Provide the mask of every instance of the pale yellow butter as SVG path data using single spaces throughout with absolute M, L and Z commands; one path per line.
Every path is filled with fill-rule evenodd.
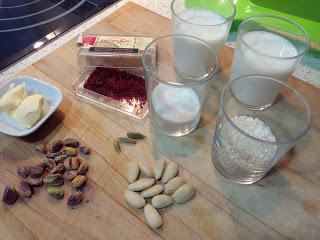
M 9 112 L 13 110 L 21 103 L 25 96 L 25 83 L 23 83 L 16 86 L 13 84 L 10 85 L 9 89 L 0 99 L 0 109 L 3 111 Z
M 44 98 L 42 95 L 38 94 L 34 94 L 34 95 L 27 96 L 20 104 L 16 109 L 11 112 L 11 118 L 20 125 L 25 128 L 30 128 L 40 119 L 42 112 L 44 102 Z

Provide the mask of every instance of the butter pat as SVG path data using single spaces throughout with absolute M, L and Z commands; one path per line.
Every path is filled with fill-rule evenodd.
M 30 128 L 40 119 L 42 112 L 44 102 L 44 98 L 42 95 L 38 94 L 34 94 L 34 95 L 27 96 L 20 104 L 16 109 L 11 112 L 11 118 L 20 125 L 25 128 Z
M 22 84 L 15 86 L 15 84 L 11 84 L 8 91 L 0 98 L 0 109 L 3 111 L 9 112 L 13 110 L 21 103 L 25 96 L 25 83 L 22 83 Z

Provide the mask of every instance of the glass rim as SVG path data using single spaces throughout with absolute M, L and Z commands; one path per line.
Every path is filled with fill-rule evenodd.
M 167 35 L 161 36 L 155 39 L 150 43 L 147 45 L 144 51 L 142 58 L 142 63 L 144 71 L 151 75 L 156 81 L 170 86 L 179 87 L 197 86 L 202 85 L 212 80 L 212 76 L 215 76 L 219 69 L 220 65 L 219 56 L 213 48 L 209 44 L 202 40 L 198 38 L 192 36 L 181 34 L 169 34 L 171 35 Z M 147 66 L 145 62 L 147 51 L 151 46 L 155 44 L 160 40 L 168 38 L 172 39 L 177 37 L 181 38 L 180 37 L 184 38 L 195 39 L 203 44 L 209 48 L 211 52 L 214 56 L 216 61 L 215 65 L 211 68 L 209 72 L 202 77 L 200 81 L 196 81 L 194 80 L 191 82 L 186 83 L 182 84 L 178 84 L 174 82 L 168 82 L 159 78 L 159 77 L 153 74 L 153 71 L 149 71 L 148 69 L 152 67 Z M 190 79 L 192 79 L 191 76 Z M 147 76 L 146 79 L 147 81 Z
M 225 0 L 228 1 L 231 5 L 233 10 L 231 15 L 225 18 L 225 21 L 221 23 L 215 24 L 196 24 L 182 18 L 179 15 L 174 9 L 174 3 L 178 0 L 174 0 L 171 2 L 171 6 L 170 6 L 172 14 L 180 20 L 184 22 L 185 23 L 195 25 L 206 27 L 215 26 L 220 26 L 225 24 L 233 20 L 236 13 L 236 8 L 234 4 L 231 0 Z
M 310 106 L 307 100 L 303 94 L 302 94 L 297 90 L 291 86 L 286 82 L 281 81 L 274 78 L 262 75 L 246 75 L 234 79 L 228 82 L 226 86 L 224 88 L 221 94 L 220 109 L 222 111 L 223 115 L 227 120 L 229 124 L 242 134 L 247 137 L 253 140 L 264 143 L 265 144 L 275 145 L 288 144 L 293 143 L 298 140 L 302 137 L 308 132 L 311 127 L 311 122 L 312 118 Z M 223 99 L 226 91 L 229 90 L 232 92 L 231 90 L 231 86 L 234 82 L 244 78 L 248 78 L 249 77 L 257 77 L 270 80 L 278 83 L 282 85 L 288 89 L 298 97 L 301 102 L 302 102 L 306 110 L 306 112 L 308 123 L 304 130 L 300 132 L 294 137 L 285 141 L 269 141 L 257 138 L 247 133 L 237 126 L 231 119 L 225 110 L 224 105 L 224 101 Z M 262 110 L 253 110 L 256 111 L 264 111 Z
M 238 36 L 240 40 L 244 43 L 246 47 L 258 54 L 268 58 L 277 59 L 288 60 L 297 58 L 303 55 L 309 50 L 310 46 L 310 40 L 308 34 L 301 25 L 300 25 L 294 21 L 284 17 L 278 16 L 271 14 L 258 14 L 253 16 L 252 16 L 245 19 L 241 22 L 238 28 Z M 305 49 L 300 53 L 294 56 L 286 57 L 279 57 L 270 55 L 260 51 L 254 48 L 243 39 L 241 31 L 245 24 L 246 24 L 254 19 L 259 18 L 274 18 L 279 19 L 283 21 L 288 22 L 293 25 L 300 30 L 303 34 L 304 40 L 305 38 L 306 45 Z

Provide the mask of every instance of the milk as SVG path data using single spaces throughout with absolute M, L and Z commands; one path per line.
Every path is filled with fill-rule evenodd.
M 224 17 L 216 13 L 200 8 L 189 8 L 180 13 L 179 17 L 185 21 L 176 18 L 173 22 L 173 34 L 182 34 L 198 38 L 204 41 L 216 50 L 216 54 L 218 54 L 223 46 L 229 30 L 229 24 L 224 24 L 226 20 Z M 187 38 L 176 38 L 173 44 L 175 65 L 180 75 L 199 79 L 211 71 L 214 67 L 216 63 L 215 54 L 208 46 L 199 40 Z
M 264 75 L 283 81 L 287 81 L 293 71 L 298 58 L 286 59 L 281 58 L 292 57 L 297 56 L 298 52 L 294 45 L 289 41 L 281 36 L 274 33 L 262 31 L 252 31 L 242 35 L 243 40 L 238 38 L 232 64 L 231 73 L 231 79 L 232 79 L 242 76 L 255 74 L 260 75 Z M 233 86 L 232 90 L 241 101 L 248 105 L 259 107 L 270 105 L 273 102 L 280 92 L 279 84 L 268 83 L 261 81 L 257 81 L 254 79 L 240 81 Z M 243 41 L 245 41 L 251 48 L 245 45 Z M 256 51 L 252 51 L 253 47 Z M 262 53 L 257 53 L 257 51 Z
M 193 130 L 198 124 L 200 118 L 201 112 L 201 106 L 199 98 L 196 92 L 191 88 L 186 88 L 170 86 L 160 83 L 152 90 L 151 97 L 152 106 L 150 110 L 151 112 L 152 122 L 155 128 L 171 135 L 178 136 L 183 135 Z
M 183 34 L 193 36 L 199 38 L 203 40 L 213 47 L 216 51 L 219 54 L 223 46 L 228 33 L 230 27 L 230 23 L 224 24 L 227 21 L 224 17 L 214 12 L 205 9 L 199 8 L 188 8 L 179 14 L 179 17 L 185 21 L 178 19 L 173 22 L 173 34 Z

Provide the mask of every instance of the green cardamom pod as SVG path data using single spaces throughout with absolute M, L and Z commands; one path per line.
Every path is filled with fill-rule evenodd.
M 115 151 L 119 153 L 121 152 L 120 141 L 118 140 L 114 140 L 113 145 Z
M 43 179 L 43 183 L 47 186 L 61 186 L 64 182 L 64 180 L 61 174 L 49 174 Z
M 128 138 L 135 139 L 143 139 L 146 137 L 142 134 L 137 132 L 128 132 L 127 135 Z
M 80 187 L 86 183 L 87 179 L 87 177 L 82 175 L 77 175 L 72 181 L 72 187 L 76 189 Z
M 118 139 L 120 143 L 129 144 L 135 144 L 138 142 L 136 140 L 126 137 L 119 137 Z
M 52 197 L 58 199 L 60 199 L 64 197 L 64 192 L 62 188 L 58 187 L 50 187 L 47 189 L 47 193 Z

